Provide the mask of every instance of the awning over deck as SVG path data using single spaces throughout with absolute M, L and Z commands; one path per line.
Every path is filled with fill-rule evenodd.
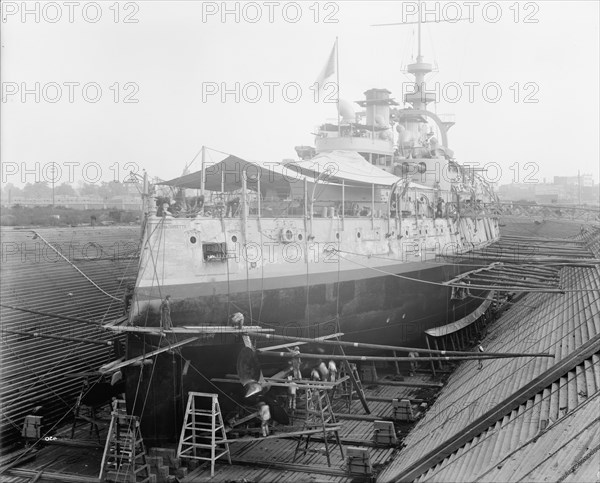
M 248 188 L 257 192 L 257 182 L 259 178 L 262 187 L 269 186 L 276 189 L 279 187 L 283 189 L 288 187 L 292 183 L 303 183 L 305 176 L 280 164 L 274 163 L 261 163 L 248 161 L 235 156 L 231 155 L 221 161 L 205 167 L 204 189 L 212 191 L 221 191 L 230 192 L 238 190 L 242 187 L 242 177 L 245 176 Z M 158 184 L 181 188 L 202 189 L 202 170 L 199 171 L 163 182 Z
M 305 175 L 315 177 L 322 175 L 320 179 L 325 179 L 336 183 L 347 182 L 345 183 L 391 186 L 398 182 L 400 178 L 371 164 L 358 153 L 349 151 L 333 151 L 331 152 L 317 154 L 313 159 L 300 161 L 290 164 L 290 168 L 296 170 Z

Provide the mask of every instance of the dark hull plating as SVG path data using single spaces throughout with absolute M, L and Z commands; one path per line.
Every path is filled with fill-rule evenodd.
M 344 332 L 344 340 L 410 346 L 424 346 L 424 330 L 449 323 L 466 316 L 482 303 L 480 299 L 451 300 L 451 289 L 440 285 L 406 280 L 411 278 L 438 283 L 449 279 L 461 272 L 460 267 L 447 264 L 404 274 L 400 277 L 388 276 L 343 282 L 310 286 L 307 294 L 307 287 L 292 288 L 189 299 L 173 302 L 171 316 L 175 326 L 194 325 L 207 320 L 222 321 L 235 312 L 243 312 L 247 322 L 275 329 L 276 333 L 294 336 L 315 337 L 337 332 Z M 142 430 L 145 437 L 154 444 L 176 441 L 179 436 L 188 391 L 217 392 L 216 388 L 209 378 L 235 373 L 236 357 L 242 345 L 237 336 L 219 336 L 209 345 L 184 347 L 171 353 L 161 354 L 153 365 L 145 367 L 140 381 L 140 367 L 127 370 L 127 399 L 130 411 L 142 415 Z M 130 336 L 128 343 L 129 358 L 138 355 L 158 344 L 158 338 Z M 220 402 L 225 412 L 235 409 L 234 399 L 241 399 L 241 386 L 232 384 L 218 386 L 230 396 L 220 396 Z M 148 313 L 147 325 L 159 325 L 158 313 Z

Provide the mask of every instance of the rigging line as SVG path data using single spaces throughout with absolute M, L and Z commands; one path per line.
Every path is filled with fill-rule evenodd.
M 142 363 L 140 366 L 140 373 L 138 377 L 138 380 L 134 397 L 133 406 L 135 409 L 140 390 L 141 382 L 143 375 L 144 364 Z M 158 283 L 158 275 L 156 272 L 156 264 L 153 264 L 154 268 L 154 274 L 152 280 L 151 289 L 154 285 L 155 279 Z M 144 327 L 147 327 L 148 320 L 150 311 L 146 309 L 144 320 Z M 148 241 L 156 229 L 162 224 L 164 224 L 164 217 L 154 228 L 147 240 Z M 146 337 L 145 334 L 142 338 L 142 344 L 146 345 Z M 159 296 L 162 298 L 160 285 L 156 284 L 159 291 Z M 153 363 L 153 372 L 154 370 L 154 364 L 156 364 L 157 359 L 155 356 Z M 160 347 L 160 345 L 163 335 L 162 333 L 158 343 Z M 152 254 L 152 246 L 150 252 L 153 262 L 154 260 Z M 150 387 L 150 383 L 152 379 L 152 374 L 148 386 L 148 391 Z M 141 421 L 143 414 L 143 409 L 139 420 Z M 145 400 L 147 399 L 149 391 L 146 396 Z M 160 236 L 159 236 L 159 243 L 161 238 Z M 145 406 L 145 402 L 144 400 L 144 408 Z
M 306 284 L 305 288 L 306 292 L 305 311 L 306 326 L 307 334 L 310 338 L 310 290 L 309 277 L 309 269 L 308 250 L 305 254 L 306 272 Z M 316 325 L 317 329 L 320 326 Z
M 481 290 L 498 290 L 505 289 L 505 291 L 522 291 L 530 293 L 553 293 L 560 294 L 571 293 L 596 292 L 596 290 L 588 289 L 579 289 L 575 290 L 558 288 L 553 292 L 551 292 L 545 289 L 537 289 L 533 288 L 521 290 L 515 290 L 515 287 L 503 287 L 499 286 L 487 287 L 479 287 L 475 285 L 471 285 L 469 288 Z M 417 282 L 451 288 L 451 287 L 466 288 L 468 287 L 465 285 L 451 284 L 440 282 L 436 282 L 404 276 L 399 274 L 395 274 L 375 267 L 370 267 L 354 260 L 344 257 L 343 258 L 348 261 L 354 263 L 365 268 L 399 278 Z M 346 253 L 351 255 L 362 256 L 369 258 L 369 255 L 365 255 L 357 253 L 343 251 L 339 251 L 339 253 Z
M 244 262 L 246 274 L 246 289 L 248 301 L 248 308 L 251 319 L 252 317 L 252 301 L 250 293 L 249 265 L 248 259 L 246 250 L 246 257 L 243 257 L 243 250 L 242 248 L 241 258 L 245 258 Z M 241 220 L 245 225 L 243 230 L 244 238 L 244 243 L 248 242 L 246 238 L 247 230 L 247 217 L 245 212 L 244 215 L 245 221 Z M 247 210 L 248 204 L 247 193 L 242 193 L 244 200 L 243 204 L 242 209 Z M 227 234 L 224 239 L 227 240 Z M 229 258 L 227 256 L 227 261 Z M 262 251 L 262 244 L 261 249 Z M 233 212 L 232 215 L 233 218 Z
M 149 246 L 148 252 L 151 259 L 152 264 L 154 273 L 151 280 L 151 288 L 154 287 L 154 282 L 156 278 L 159 295 L 162 301 L 162 296 L 161 292 L 160 285 L 158 285 L 158 274 L 156 270 L 156 263 L 154 259 L 153 251 L 158 241 L 154 241 L 154 246 L 150 246 L 150 242 L 154 233 L 158 228 L 164 221 L 164 217 L 160 222 L 155 225 L 150 234 L 147 238 L 140 250 L 138 276 L 138 278 L 142 279 L 148 265 L 148 263 L 145 264 L 142 271 L 142 252 L 145 250 L 146 246 Z M 146 324 L 147 322 L 148 311 L 146 311 Z
M 337 285 L 336 308 L 336 318 L 335 316 L 336 324 L 336 331 L 341 333 L 340 324 L 340 290 L 341 268 L 341 262 L 338 257 L 337 270 Z M 342 232 L 342 219 L 338 217 L 338 239 L 337 237 L 338 245 L 338 252 L 341 248 L 341 237 L 340 233 Z M 342 218 L 344 215 L 344 206 L 342 206 Z
M 146 406 L 150 391 L 153 377 L 158 360 L 160 354 L 156 354 L 153 358 L 152 370 L 151 373 L 143 403 L 142 408 L 140 415 L 140 422 L 141 420 Z M 159 345 L 165 336 L 162 333 L 159 341 Z M 171 345 L 170 341 L 166 338 L 169 346 Z M 143 363 L 142 366 L 143 368 Z
M 121 300 L 115 297 L 104 290 L 99 286 L 83 272 L 75 265 L 70 261 L 43 237 L 38 233 L 34 230 L 31 230 L 35 235 L 42 239 L 43 242 L 48 246 L 63 259 L 85 278 L 94 286 L 103 293 L 109 297 L 116 300 Z
M 156 247 L 157 259 L 159 255 L 160 246 L 162 238 L 162 234 L 163 230 L 161 229 L 158 239 L 154 242 L 154 246 L 151 246 L 149 252 L 151 258 L 153 270 L 152 281 L 151 289 L 154 285 L 155 280 L 156 282 L 156 286 L 158 290 L 158 294 L 161 301 L 163 298 L 159 276 L 157 270 L 157 262 L 154 258 L 154 250 Z M 155 229 L 164 224 L 165 217 L 156 225 Z M 145 321 L 147 325 L 148 309 L 146 312 L 146 319 Z
M 227 323 L 229 323 L 230 319 L 231 313 L 230 309 L 232 304 L 235 305 L 235 304 L 231 302 L 230 276 L 229 258 L 227 255 L 225 259 L 226 260 L 226 264 L 227 284 Z M 224 223 L 221 219 L 221 223 L 223 223 L 224 225 Z M 242 253 L 240 253 L 240 256 L 242 256 Z M 242 311 L 241 308 L 240 311 Z
M 261 291 L 260 300 L 259 313 L 257 319 L 260 320 L 262 313 L 263 306 L 264 302 L 264 271 L 265 261 L 263 255 L 261 262 Z M 261 252 L 264 245 L 264 241 L 263 236 L 261 222 L 260 213 L 259 211 L 257 221 L 258 225 L 258 229 L 260 237 Z M 261 196 L 260 191 L 258 194 L 259 198 Z
M 121 275 L 121 279 L 117 288 L 119 291 L 124 281 L 124 278 L 129 271 L 132 260 L 135 258 L 135 254 L 131 254 L 125 268 L 123 270 Z M 107 309 L 102 317 L 101 321 L 104 322 L 112 306 L 113 302 L 111 300 L 111 302 L 107 308 Z M 124 300 L 121 301 L 124 302 Z

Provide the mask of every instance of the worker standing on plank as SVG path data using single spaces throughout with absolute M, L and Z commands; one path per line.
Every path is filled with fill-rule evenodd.
M 259 404 L 259 417 L 261 421 L 261 426 L 263 438 L 269 435 L 269 427 L 268 423 L 271 418 L 270 409 L 266 403 L 261 401 Z
M 293 375 L 294 379 L 298 379 L 298 380 L 302 379 L 301 371 L 300 370 L 301 362 L 300 355 L 300 351 L 298 346 L 295 346 L 291 351 L 288 347 L 288 349 L 293 355 L 291 362 L 293 370 Z
M 164 329 L 171 329 L 173 326 L 172 322 L 171 317 L 170 295 L 166 295 L 165 299 L 163 301 L 160 306 L 161 322 L 161 327 Z
M 316 367 L 314 367 L 311 372 L 311 379 L 314 381 L 320 381 L 321 379 L 319 372 Z
M 293 380 L 292 375 L 288 376 L 288 408 L 293 411 L 297 410 L 296 409 L 296 401 L 297 385 Z

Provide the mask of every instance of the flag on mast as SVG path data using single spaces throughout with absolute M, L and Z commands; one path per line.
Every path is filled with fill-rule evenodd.
M 326 82 L 332 75 L 336 73 L 337 57 L 337 38 L 331 51 L 326 64 L 317 78 L 316 82 L 318 85 L 319 92 L 323 90 L 323 87 Z

